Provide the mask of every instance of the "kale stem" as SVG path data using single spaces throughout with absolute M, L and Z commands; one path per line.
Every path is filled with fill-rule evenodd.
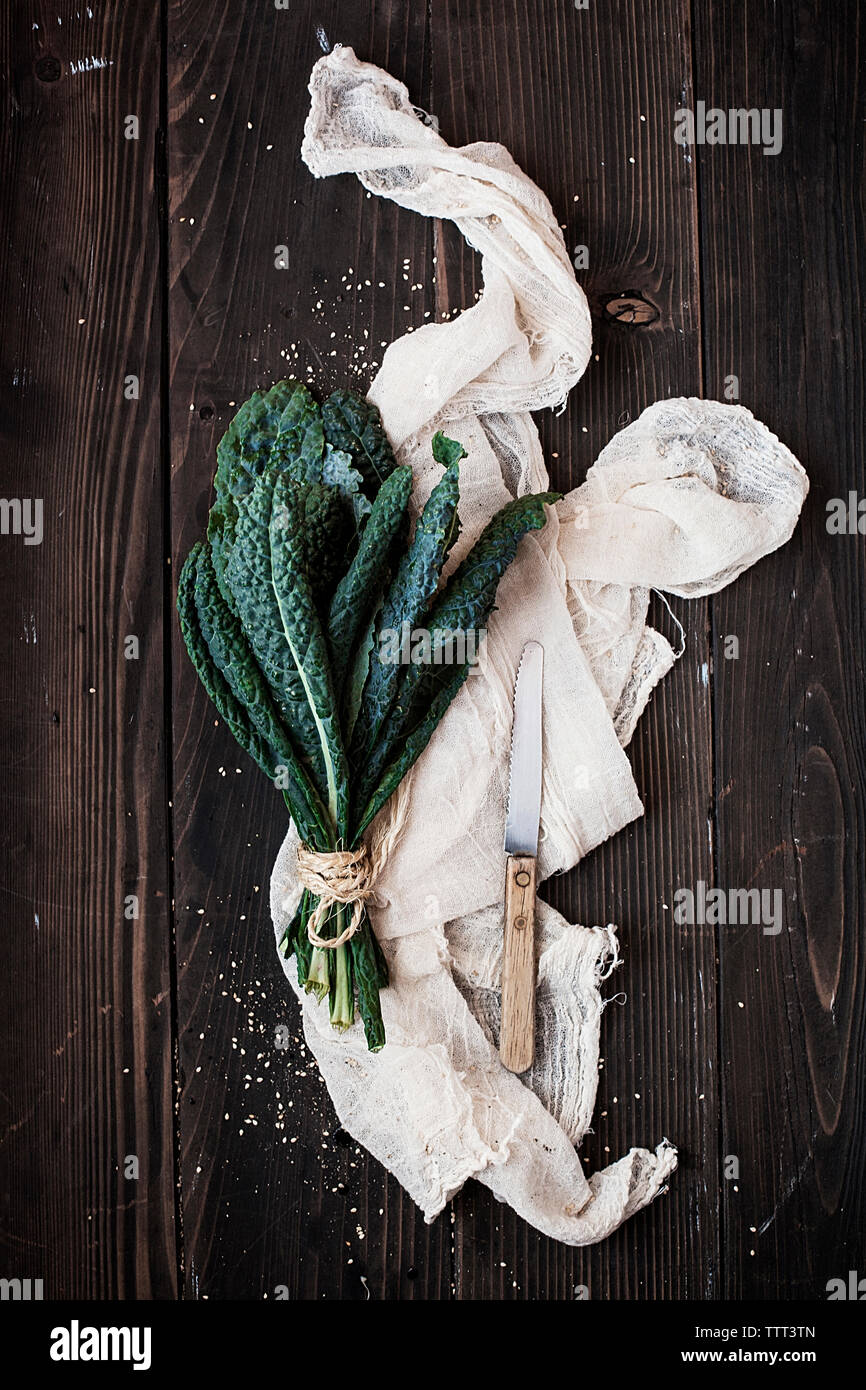
M 380 1050 L 385 1042 L 385 1031 L 381 1013 L 380 988 L 384 988 L 388 982 L 387 965 L 365 909 L 360 928 L 351 941 L 353 966 L 358 990 L 358 1005 L 369 1049 L 373 1052 Z
M 354 1021 L 355 1007 L 349 951 L 345 944 L 336 948 L 335 954 L 336 979 L 330 1002 L 330 1023 L 341 1032 L 351 1026 Z M 343 930 L 345 909 L 341 904 L 337 909 L 337 935 Z
M 306 991 L 314 993 L 319 1003 L 329 991 L 327 951 L 320 947 L 315 947 L 312 951 L 305 985 Z
M 298 979 L 300 986 L 305 987 L 313 949 L 308 937 L 307 926 L 311 911 L 312 896 L 306 888 L 302 896 L 297 922 L 296 930 L 291 945 L 294 949 Z
M 278 944 L 278 951 L 280 955 L 286 958 L 297 950 L 297 940 L 299 931 L 305 927 L 308 914 L 307 903 L 309 896 L 309 891 L 304 889 L 295 913 Z

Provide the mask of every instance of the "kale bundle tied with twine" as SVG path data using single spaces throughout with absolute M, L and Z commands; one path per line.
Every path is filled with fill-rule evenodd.
M 182 632 L 196 672 L 233 735 L 283 794 L 298 836 L 297 873 L 303 891 L 296 911 L 280 942 L 281 953 L 296 956 L 299 983 L 320 1000 L 328 996 L 330 1021 L 340 1031 L 353 1025 L 357 1003 L 369 1048 L 376 1052 L 386 1041 L 378 992 L 388 983 L 388 968 L 366 912 L 388 844 L 379 837 L 371 849 L 362 837 L 418 757 L 469 672 L 475 637 L 493 610 L 497 585 L 525 532 L 542 527 L 552 492 L 524 497 L 501 508 L 445 583 L 441 575 L 459 531 L 459 468 L 466 451 L 439 432 L 430 445 L 439 476 L 408 540 L 412 469 L 397 464 L 376 408 L 346 390 L 333 391 L 321 407 L 303 383 L 285 379 L 244 403 L 218 445 L 215 493 L 205 538 L 194 545 L 181 572 L 177 603 Z M 428 643 L 404 662 L 389 636 L 423 627 Z

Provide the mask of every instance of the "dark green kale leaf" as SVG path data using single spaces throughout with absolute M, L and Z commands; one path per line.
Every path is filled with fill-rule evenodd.
M 308 399 L 313 400 L 299 382 L 289 379 L 278 382 L 265 392 L 255 392 L 240 409 L 230 424 L 217 448 L 217 467 L 214 482 L 217 499 L 228 492 L 237 497 L 246 495 L 269 464 L 271 451 L 279 430 L 284 410 L 298 392 L 304 393 Z
M 327 655 L 327 648 L 307 572 L 303 523 L 305 487 L 274 468 L 259 480 L 253 490 L 242 502 L 227 577 L 245 633 L 273 693 L 282 716 L 314 770 L 317 787 L 328 809 L 335 835 L 344 835 L 348 801 L 348 779 Z
M 334 590 L 346 566 L 346 558 L 355 539 L 355 526 L 350 504 L 337 488 L 323 483 L 311 483 L 304 486 L 302 495 L 303 513 L 302 524 L 307 573 L 317 609 L 326 613 Z
M 337 692 L 343 688 L 353 651 L 381 599 L 396 543 L 403 534 L 412 484 L 412 472 L 408 466 L 395 469 L 382 485 L 374 502 L 357 551 L 348 569 L 338 584 L 330 605 L 328 636 L 332 673 Z
M 320 481 L 324 441 L 321 409 L 309 391 L 302 383 L 293 380 L 283 384 L 292 389 L 278 422 L 278 427 L 270 452 L 268 464 L 288 473 L 298 482 Z
M 310 843 L 317 843 L 329 834 L 328 816 L 306 769 L 297 754 L 291 737 L 283 725 L 267 684 L 250 648 L 238 618 L 225 602 L 219 589 L 208 548 L 202 544 L 197 550 L 194 583 L 195 608 L 200 631 L 214 664 L 222 674 L 232 694 L 245 710 L 251 725 L 275 755 L 267 772 L 276 785 L 278 777 L 298 832 Z
M 378 409 L 369 402 L 345 389 L 337 389 L 327 398 L 322 408 L 325 439 L 335 448 L 349 453 L 364 479 L 367 496 L 372 499 L 380 487 L 396 466 L 396 459 L 384 429 Z
M 250 718 L 246 704 L 236 698 L 229 685 L 213 658 L 201 630 L 195 599 L 196 574 L 199 557 L 206 548 L 202 541 L 193 546 L 181 571 L 178 587 L 177 608 L 182 635 L 193 666 L 207 693 L 235 739 L 268 777 L 273 778 L 278 759 L 267 739 L 263 737 Z
M 459 455 L 454 458 L 433 490 L 418 521 L 410 547 L 401 559 L 383 604 L 379 625 L 380 645 L 371 654 L 368 676 L 354 728 L 350 751 L 350 766 L 358 771 L 366 764 L 395 698 L 402 677 L 402 668 L 394 647 L 401 645 L 404 631 L 410 633 L 424 616 L 438 586 L 442 568 L 458 531 L 457 510 L 459 495 Z
M 360 769 L 353 797 L 356 819 L 354 834 L 360 836 L 421 753 L 469 672 L 469 661 L 451 665 L 423 663 L 402 665 L 399 691 L 365 766 Z M 560 493 L 529 494 L 512 501 L 495 514 L 433 604 L 426 620 L 435 645 L 452 644 L 455 633 L 477 634 L 483 631 L 494 605 L 499 580 L 515 556 L 519 542 L 528 531 L 540 529 L 545 523 L 545 505 L 559 500 Z
M 326 443 L 321 468 L 321 482 L 338 491 L 350 511 L 353 520 L 356 536 L 360 536 L 371 510 L 371 504 L 364 492 L 364 477 L 354 466 L 350 453 L 336 449 L 330 444 Z

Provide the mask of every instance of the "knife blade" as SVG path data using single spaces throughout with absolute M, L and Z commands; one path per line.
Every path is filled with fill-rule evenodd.
M 515 685 L 509 792 L 505 835 L 506 871 L 500 1058 L 509 1070 L 520 1073 L 528 1069 L 534 1056 L 535 972 L 534 929 L 537 851 L 542 787 L 542 710 L 543 648 L 537 641 L 529 641 L 523 649 Z

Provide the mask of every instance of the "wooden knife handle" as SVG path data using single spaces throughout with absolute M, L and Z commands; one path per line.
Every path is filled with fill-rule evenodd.
M 500 1056 L 504 1066 L 515 1073 L 522 1073 L 531 1066 L 534 1056 L 535 1026 L 535 973 L 534 927 L 536 884 L 536 859 L 530 856 L 510 856 L 507 861 L 505 896 L 505 912 L 500 1043 Z

